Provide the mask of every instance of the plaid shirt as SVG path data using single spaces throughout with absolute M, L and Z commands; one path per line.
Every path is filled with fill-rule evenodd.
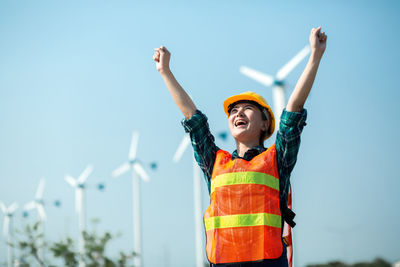
M 280 202 L 286 206 L 290 182 L 290 175 L 296 163 L 300 144 L 300 135 L 306 123 L 307 112 L 304 108 L 301 112 L 289 112 L 284 109 L 281 118 L 280 123 L 275 142 L 276 146 L 280 189 Z M 189 119 L 181 121 L 185 131 L 190 134 L 191 141 L 194 151 L 194 155 L 196 160 L 203 172 L 209 192 L 211 187 L 211 180 L 216 154 L 219 149 L 215 144 L 215 140 L 210 131 L 206 116 L 201 111 L 197 110 L 195 114 Z M 255 146 L 244 153 L 243 159 L 249 161 L 255 156 L 266 150 L 263 146 Z M 232 160 L 239 157 L 236 150 L 232 154 Z

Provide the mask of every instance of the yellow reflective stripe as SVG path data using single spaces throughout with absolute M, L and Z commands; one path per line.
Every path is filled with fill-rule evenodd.
M 272 176 L 264 173 L 258 172 L 235 172 L 233 173 L 227 173 L 220 175 L 216 176 L 212 181 L 211 186 L 211 193 L 213 193 L 217 187 L 225 186 L 229 185 L 246 184 L 258 184 L 265 185 L 269 187 L 274 189 L 279 190 L 279 180 Z
M 244 214 L 221 216 L 216 216 L 208 218 L 204 220 L 205 226 L 206 231 L 214 229 L 237 227 L 259 226 L 264 225 L 274 227 L 281 228 L 281 216 L 273 214 L 263 213 L 257 213 L 255 214 Z

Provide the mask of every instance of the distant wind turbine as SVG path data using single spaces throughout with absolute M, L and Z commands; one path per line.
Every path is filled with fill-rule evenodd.
M 4 215 L 3 230 L 3 235 L 7 238 L 8 256 L 8 267 L 12 267 L 14 259 L 13 258 L 13 249 L 11 245 L 12 241 L 12 218 L 14 213 L 18 207 L 18 205 L 16 202 L 12 203 L 8 208 L 3 202 L 0 201 L 0 208 L 2 211 Z
M 85 183 L 87 179 L 93 170 L 93 166 L 89 164 L 86 168 L 76 180 L 72 176 L 68 175 L 65 176 L 65 179 L 68 184 L 75 188 L 75 209 L 78 215 L 79 227 L 79 254 L 80 252 L 79 265 L 81 267 L 85 266 L 83 259 L 85 252 L 85 241 L 83 235 L 84 230 L 85 232 L 86 226 L 85 201 Z
M 40 234 L 39 241 L 40 246 L 44 245 L 43 244 L 44 228 L 44 223 L 46 220 L 46 214 L 44 208 L 43 194 L 45 185 L 45 181 L 43 177 L 39 183 L 35 196 L 35 199 L 24 206 L 24 210 L 28 211 L 29 210 L 36 209 L 39 215 L 39 229 L 38 229 Z M 39 248 L 38 254 L 41 261 L 43 262 L 44 258 L 44 250 L 41 248 Z
M 201 170 L 198 165 L 194 157 L 193 158 L 193 185 L 194 207 L 194 212 L 195 234 L 195 240 L 196 262 L 196 267 L 200 267 L 204 266 L 203 241 L 202 237 L 203 235 L 202 225 L 203 225 L 202 217 L 201 194 Z M 173 162 L 179 162 L 183 154 L 190 143 L 190 139 L 189 135 L 185 135 L 182 140 L 173 158 Z
M 245 75 L 258 82 L 268 87 L 272 85 L 273 89 L 274 113 L 275 117 L 276 125 L 275 130 L 279 129 L 280 116 L 284 108 L 286 103 L 285 94 L 285 88 L 286 84 L 285 79 L 292 70 L 310 53 L 310 47 L 307 45 L 294 57 L 280 69 L 278 71 L 275 77 L 262 73 L 258 71 L 245 66 L 240 66 L 240 72 Z
M 115 178 L 127 172 L 127 171 L 131 171 L 133 183 L 133 212 L 134 224 L 133 228 L 134 240 L 134 250 L 135 254 L 134 261 L 134 267 L 142 267 L 142 249 L 141 230 L 140 191 L 140 182 L 139 177 L 146 182 L 150 181 L 149 177 L 143 166 L 137 158 L 136 156 L 139 137 L 138 131 L 133 131 L 131 143 L 128 158 L 128 162 L 125 163 L 112 172 L 112 177 Z

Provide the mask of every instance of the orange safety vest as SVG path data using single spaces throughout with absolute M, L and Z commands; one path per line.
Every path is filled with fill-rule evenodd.
M 247 262 L 279 258 L 283 253 L 282 236 L 282 222 L 279 197 L 279 179 L 276 156 L 276 148 L 274 144 L 267 150 L 254 157 L 252 160 L 248 161 L 238 158 L 232 161 L 230 153 L 222 150 L 217 151 L 211 182 L 210 204 L 205 213 L 204 219 L 206 234 L 206 250 L 209 261 L 214 264 Z

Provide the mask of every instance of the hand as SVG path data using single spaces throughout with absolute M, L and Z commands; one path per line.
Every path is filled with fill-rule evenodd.
M 322 56 L 326 48 L 327 35 L 325 35 L 325 32 L 321 32 L 321 26 L 317 28 L 312 28 L 309 38 L 309 40 L 312 51 L 321 56 Z
M 156 67 L 159 72 L 162 73 L 167 72 L 165 71 L 170 71 L 169 65 L 170 59 L 170 52 L 163 46 L 159 47 L 161 48 L 154 48 L 155 52 L 154 53 L 153 58 L 156 63 Z

